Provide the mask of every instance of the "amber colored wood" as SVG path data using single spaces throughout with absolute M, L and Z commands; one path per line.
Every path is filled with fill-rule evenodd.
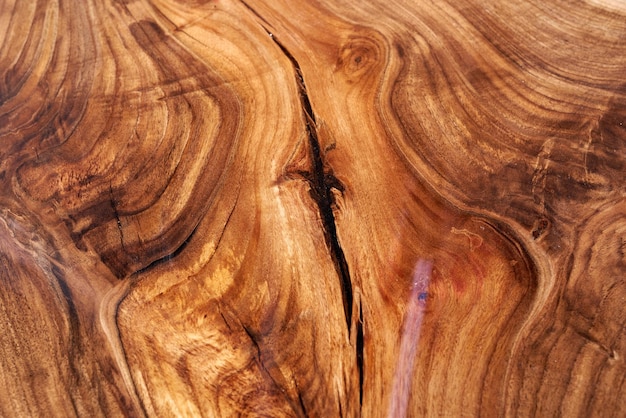
M 617 0 L 561 1 L 330 1 L 2 0 L 0 8 L 0 416 L 208 416 L 334 417 L 467 416 L 624 416 L 626 406 L 626 5 Z

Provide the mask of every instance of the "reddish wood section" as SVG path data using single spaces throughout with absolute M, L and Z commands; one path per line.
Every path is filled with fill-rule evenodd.
M 317 417 L 518 416 L 620 416 L 626 414 L 626 7 L 621 0 L 304 1 L 266 0 L 0 0 L 0 416 L 225 416 Z

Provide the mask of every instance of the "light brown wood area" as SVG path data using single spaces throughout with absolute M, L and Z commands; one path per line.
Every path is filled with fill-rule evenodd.
M 0 0 L 0 417 L 235 416 L 300 417 L 626 416 L 626 3 L 620 0 L 297 1 L 287 0 Z

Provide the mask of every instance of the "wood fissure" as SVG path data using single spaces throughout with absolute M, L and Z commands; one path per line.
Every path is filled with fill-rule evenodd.
M 196 225 L 189 235 L 185 238 L 183 242 L 170 253 L 152 262 L 147 266 L 139 270 L 134 273 L 135 275 L 144 273 L 157 266 L 171 261 L 183 252 L 192 239 L 197 230 L 198 226 Z
M 363 316 L 362 303 L 363 302 L 359 301 L 358 316 L 359 314 L 358 320 L 356 323 L 356 363 L 358 372 L 359 386 L 359 409 L 361 410 L 363 403 L 364 387 L 365 375 L 364 352 L 364 329 Z
M 348 333 L 349 335 L 352 329 L 353 297 L 353 286 L 347 261 L 339 241 L 338 237 L 334 211 L 335 201 L 333 189 L 343 193 L 343 187 L 324 162 L 317 131 L 317 122 L 311 103 L 300 65 L 295 58 L 274 35 L 270 34 L 271 38 L 293 65 L 296 82 L 302 106 L 302 110 L 309 141 L 312 160 L 312 172 L 305 176 L 311 187 L 310 195 L 316 203 L 319 210 L 325 237 L 340 282 L 344 312 Z

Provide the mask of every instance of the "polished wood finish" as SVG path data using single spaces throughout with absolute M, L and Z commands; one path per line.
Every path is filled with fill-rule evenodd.
M 560 1 L 329 1 L 2 0 L 0 7 L 0 416 L 353 416 L 618 416 L 626 414 L 626 6 L 618 0 Z

